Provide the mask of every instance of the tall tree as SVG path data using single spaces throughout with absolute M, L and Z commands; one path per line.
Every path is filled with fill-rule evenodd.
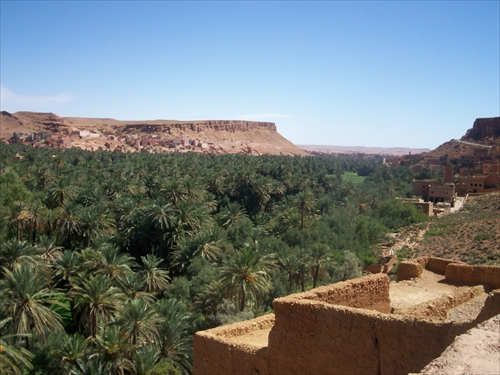
M 95 337 L 99 330 L 99 323 L 105 324 L 111 320 L 112 314 L 121 308 L 124 302 L 125 296 L 117 287 L 113 286 L 109 278 L 100 274 L 88 276 L 86 279 L 80 280 L 78 284 L 74 286 L 69 295 L 76 300 L 76 307 L 82 309 L 82 320 L 81 324 L 85 326 L 87 332 L 90 336 Z
M 268 272 L 276 267 L 275 255 L 268 253 L 260 247 L 259 242 L 248 243 L 240 250 L 235 251 L 221 269 L 221 281 L 228 293 L 237 300 L 240 311 L 244 310 L 248 296 L 249 294 L 257 302 L 261 299 L 262 293 L 268 290 L 271 286 L 269 273 Z
M 41 341 L 45 340 L 49 332 L 55 333 L 63 331 L 63 327 L 61 323 L 61 317 L 50 308 L 51 305 L 57 305 L 65 308 L 63 302 L 65 297 L 62 293 L 47 286 L 50 279 L 47 276 L 46 270 L 41 270 L 39 265 L 33 264 L 22 264 L 17 266 L 12 270 L 3 267 L 3 277 L 0 283 L 0 287 L 6 297 L 2 309 L 2 314 L 12 317 L 12 332 L 19 335 L 36 334 Z M 26 343 L 30 343 L 29 337 Z

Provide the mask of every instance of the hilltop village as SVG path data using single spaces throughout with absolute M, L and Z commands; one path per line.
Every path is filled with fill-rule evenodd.
M 176 152 L 180 153 L 189 152 L 204 154 L 238 154 L 259 155 L 263 154 L 306 155 L 305 151 L 297 147 L 278 133 L 274 123 L 236 120 L 180 121 L 168 120 L 124 121 L 108 119 L 61 117 L 52 113 L 18 112 L 12 114 L 2 110 L 1 121 L 0 142 L 29 145 L 36 148 L 52 148 L 69 149 L 73 147 L 90 151 L 109 151 L 129 153 L 137 152 L 155 154 Z
M 172 138 L 162 138 L 161 132 L 151 134 L 117 133 L 109 130 L 105 130 L 101 132 L 95 131 L 84 130 L 77 128 L 71 128 L 68 133 L 58 134 L 52 134 L 48 132 L 37 132 L 29 134 L 25 133 L 4 133 L 0 140 L 9 143 L 14 143 L 27 144 L 37 148 L 59 148 L 66 149 L 74 147 L 89 151 L 141 152 L 148 153 L 191 152 L 209 154 L 225 154 L 225 145 L 213 140 L 190 139 L 188 135 L 179 135 Z M 259 155 L 252 145 L 246 144 L 240 144 L 237 151 L 240 153 L 254 155 Z

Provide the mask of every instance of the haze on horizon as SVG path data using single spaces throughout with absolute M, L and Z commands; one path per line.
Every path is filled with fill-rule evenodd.
M 28 2 L 0 1 L 0 39 L 1 109 L 11 112 L 24 111 L 52 112 L 61 116 L 111 118 L 122 120 L 174 119 L 179 120 L 237 119 L 275 122 L 280 133 L 295 144 L 382 147 L 434 148 L 453 138 L 461 138 L 478 117 L 500 116 L 500 1 L 424 2 L 144 2 Z

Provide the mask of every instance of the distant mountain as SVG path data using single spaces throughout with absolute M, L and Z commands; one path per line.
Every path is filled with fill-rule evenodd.
M 222 154 L 244 153 L 257 155 L 264 154 L 307 155 L 305 151 L 299 148 L 279 134 L 274 123 L 234 120 L 208 120 L 192 121 L 158 120 L 124 121 L 106 118 L 61 117 L 53 113 L 17 112 L 13 114 L 3 111 L 1 115 L 1 127 L 0 138 L 7 138 L 5 134 L 22 133 L 28 135 L 32 133 L 48 133 L 58 139 L 53 144 L 57 147 L 61 145 L 91 150 L 98 149 L 119 150 L 125 152 L 132 152 L 136 151 L 157 153 L 175 151 L 183 152 L 187 151 Z M 37 140 L 36 146 L 41 143 L 40 137 L 31 137 Z M 96 136 L 88 137 L 89 132 Z M 27 143 L 32 138 L 26 137 Z
M 311 152 L 316 152 L 332 154 L 359 154 L 357 153 L 399 156 L 413 154 L 418 154 L 431 151 L 430 149 L 424 148 L 410 148 L 394 147 L 390 148 L 376 147 L 352 146 L 345 146 L 323 145 L 296 145 L 304 150 Z

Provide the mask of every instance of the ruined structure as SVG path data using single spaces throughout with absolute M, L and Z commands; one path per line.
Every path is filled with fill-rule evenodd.
M 194 340 L 194 374 L 352 374 L 406 374 L 419 371 L 442 352 L 457 336 L 500 312 L 500 289 L 500 271 L 500 267 L 473 266 L 437 258 L 421 258 L 414 261 L 426 271 L 439 274 L 443 282 L 476 285 L 471 287 L 457 287 L 455 294 L 442 296 L 437 300 L 395 311 L 390 297 L 391 283 L 386 274 L 376 274 L 315 289 L 307 292 L 276 299 L 273 303 L 274 313 L 251 320 L 196 333 Z M 485 295 L 482 308 L 474 318 L 454 319 L 447 316 L 448 312 L 473 298 L 480 292 Z

